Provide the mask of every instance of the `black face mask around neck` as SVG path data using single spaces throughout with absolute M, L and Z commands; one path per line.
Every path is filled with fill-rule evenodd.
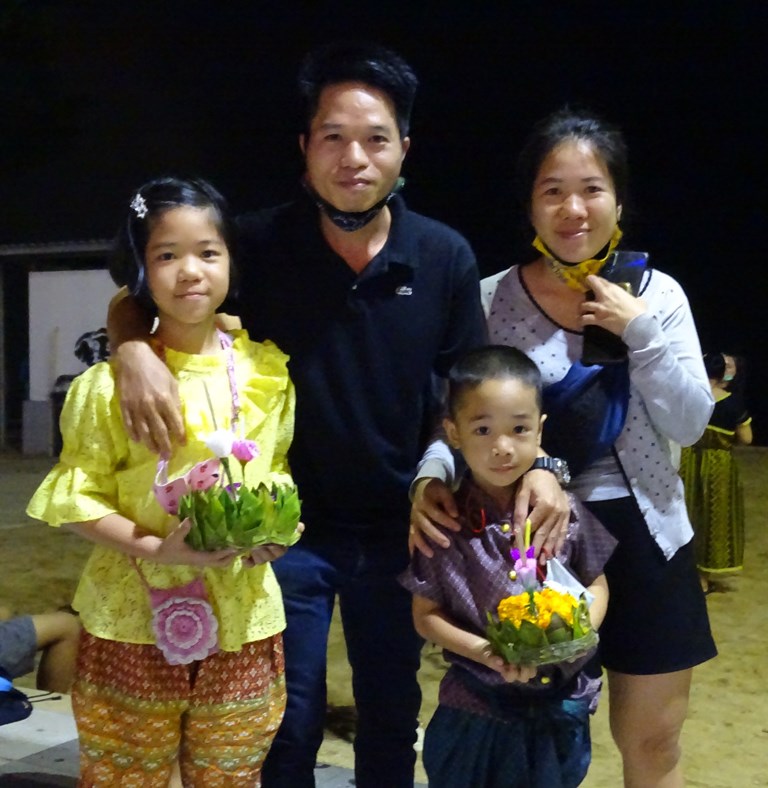
M 399 177 L 390 193 L 367 210 L 358 212 L 340 210 L 320 196 L 305 178 L 302 181 L 303 187 L 318 207 L 329 219 L 333 224 L 345 232 L 354 232 L 364 227 L 372 221 L 380 212 L 403 187 L 406 179 Z

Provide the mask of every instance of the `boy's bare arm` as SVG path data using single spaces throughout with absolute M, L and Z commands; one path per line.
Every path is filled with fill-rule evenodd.
M 414 595 L 412 608 L 415 628 L 423 638 L 498 672 L 509 682 L 527 682 L 536 675 L 536 667 L 527 665 L 507 665 L 502 658 L 492 652 L 489 641 L 483 637 L 461 628 L 453 621 L 437 603 L 424 597 Z
M 609 596 L 609 591 L 607 581 L 604 574 L 597 577 L 592 584 L 588 586 L 588 590 L 593 594 L 594 598 L 589 610 L 590 616 L 590 620 L 594 629 L 598 630 L 606 614 Z
M 127 432 L 134 441 L 144 442 L 151 451 L 166 456 L 170 455 L 173 442 L 184 443 L 185 435 L 176 380 L 148 344 L 152 322 L 152 318 L 123 287 L 110 302 L 107 321 L 107 328 L 116 374 L 122 414 Z

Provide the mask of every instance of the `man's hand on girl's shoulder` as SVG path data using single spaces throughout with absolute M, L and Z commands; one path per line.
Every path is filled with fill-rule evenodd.
M 162 456 L 170 456 L 174 442 L 182 445 L 186 442 L 177 382 L 166 366 L 145 341 L 134 340 L 122 343 L 114 353 L 116 379 L 121 410 L 126 430 L 133 441 L 144 443 L 152 452 Z

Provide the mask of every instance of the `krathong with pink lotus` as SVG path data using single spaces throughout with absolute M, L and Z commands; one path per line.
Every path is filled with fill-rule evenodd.
M 542 584 L 537 579 L 535 552 L 530 539 L 531 521 L 526 521 L 523 550 L 514 547 L 511 551 L 516 579 L 516 593 L 501 600 L 496 611 L 487 613 L 488 623 L 486 634 L 494 653 L 502 657 L 509 664 L 545 665 L 578 658 L 593 650 L 599 639 L 590 622 L 587 590 L 554 558 L 548 562 L 547 580 Z
M 254 488 L 234 482 L 230 465 L 231 456 L 240 463 L 244 475 L 245 465 L 260 453 L 255 442 L 236 438 L 231 431 L 219 429 L 205 437 L 205 443 L 218 459 L 210 462 L 219 463 L 224 472 L 223 476 L 211 473 L 211 485 L 204 489 L 194 489 L 179 499 L 179 519 L 189 518 L 192 525 L 185 541 L 195 549 L 209 551 L 230 548 L 246 551 L 265 544 L 289 546 L 298 541 L 300 535 L 297 529 L 300 517 L 301 503 L 295 485 L 262 482 Z

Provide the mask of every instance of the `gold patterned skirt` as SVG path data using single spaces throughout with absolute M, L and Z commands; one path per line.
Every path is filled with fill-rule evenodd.
M 708 573 L 727 573 L 741 570 L 743 566 L 744 544 L 744 515 L 743 492 L 739 476 L 739 468 L 731 450 L 732 441 L 727 434 L 708 429 L 697 445 L 683 448 L 680 471 L 685 487 L 686 504 L 695 534 L 694 541 L 696 560 L 699 570 Z

